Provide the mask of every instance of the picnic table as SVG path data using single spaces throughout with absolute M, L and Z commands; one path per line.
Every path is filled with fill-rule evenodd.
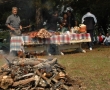
M 48 51 L 47 51 L 49 43 L 50 44 L 56 44 L 58 45 L 58 49 L 60 53 L 61 54 L 62 54 L 64 50 L 71 49 L 77 49 L 82 52 L 84 51 L 82 48 L 81 44 L 84 42 L 89 42 L 91 41 L 90 34 L 88 33 L 79 33 L 81 34 L 71 33 L 73 34 L 68 34 L 54 35 L 49 38 L 42 38 L 44 39 L 40 38 L 32 38 L 29 36 L 15 36 L 11 37 L 10 50 L 10 52 L 13 50 L 17 51 L 21 50 L 19 51 L 23 50 L 23 47 L 21 46 L 24 46 L 24 50 L 29 52 L 30 51 L 35 51 L 39 53 L 40 52 L 46 51 L 48 55 Z

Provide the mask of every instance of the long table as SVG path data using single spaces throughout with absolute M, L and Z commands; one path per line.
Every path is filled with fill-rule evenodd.
M 46 51 L 47 53 L 48 45 L 51 44 L 57 44 L 58 46 L 59 52 L 62 54 L 63 51 L 67 49 L 73 49 L 71 48 L 75 49 L 79 49 L 82 53 L 83 51 L 83 50 L 81 46 L 82 42 L 89 42 L 91 41 L 90 34 L 88 33 L 82 33 L 78 34 L 75 33 L 71 34 L 67 34 L 57 35 L 53 35 L 52 37 L 44 39 L 38 38 L 31 38 L 28 36 L 15 36 L 11 37 L 10 50 L 10 51 L 14 50 L 16 51 L 23 50 L 22 45 L 26 46 L 24 47 L 25 51 L 35 51 L 39 53 L 40 52 Z

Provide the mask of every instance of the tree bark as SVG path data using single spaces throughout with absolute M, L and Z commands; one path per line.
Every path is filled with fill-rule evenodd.
M 43 26 L 43 21 L 42 12 L 41 8 L 37 8 L 39 9 L 36 9 L 36 28 L 37 30 L 42 28 Z

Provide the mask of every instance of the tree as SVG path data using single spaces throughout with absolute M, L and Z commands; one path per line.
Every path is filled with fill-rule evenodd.
M 96 16 L 98 21 L 98 25 L 103 27 L 105 33 L 107 33 L 107 24 L 110 23 L 109 20 L 110 22 L 110 16 L 109 18 L 110 14 L 110 10 L 109 12 L 110 6 L 110 0 L 78 0 L 74 5 L 76 6 L 74 6 L 76 11 L 78 11 L 76 12 L 80 14 L 81 17 L 85 12 L 84 13 L 85 9 L 85 8 L 90 7 L 91 9 L 91 11 L 94 15 L 95 13 L 95 17 Z
M 30 19 L 33 23 L 34 21 L 37 29 L 38 29 L 42 27 L 43 21 L 47 19 L 48 17 L 49 19 L 49 14 L 50 14 L 55 10 L 59 10 L 59 12 L 61 8 L 64 4 L 64 6 L 68 6 L 68 5 L 72 7 L 74 10 L 74 12 L 79 23 L 81 23 L 81 19 L 82 17 L 85 13 L 85 9 L 88 7 L 90 7 L 92 12 L 96 16 L 98 20 L 98 24 L 102 26 L 103 26 L 103 27 L 106 33 L 107 24 L 110 23 L 109 20 L 110 22 L 110 10 L 109 12 L 110 6 L 110 0 L 104 0 L 106 1 L 102 0 L 0 0 L 0 12 L 1 10 L 0 14 L 1 18 L 0 16 L 0 21 L 5 21 L 8 14 L 9 15 L 11 12 L 11 7 L 16 6 L 19 8 L 19 14 L 22 19 L 26 18 L 30 18 Z

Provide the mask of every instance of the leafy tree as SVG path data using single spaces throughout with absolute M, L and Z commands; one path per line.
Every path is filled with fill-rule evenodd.
M 104 26 L 103 27 L 106 33 L 107 24 L 109 24 L 110 22 L 110 10 L 109 12 L 110 6 L 110 0 L 0 0 L 0 21 L 2 21 L 4 23 L 7 17 L 11 12 L 11 7 L 16 6 L 19 8 L 19 14 L 22 19 L 30 19 L 33 23 L 34 21 L 37 29 L 41 28 L 44 20 L 48 18 L 49 14 L 51 14 L 51 12 L 55 10 L 59 10 L 58 7 L 61 8 L 64 4 L 64 6 L 68 6 L 68 5 L 72 7 L 74 10 L 74 12 L 79 23 L 81 23 L 81 19 L 82 17 L 85 13 L 85 9 L 88 7 L 90 7 L 93 14 L 97 17 L 98 21 L 98 25 Z

